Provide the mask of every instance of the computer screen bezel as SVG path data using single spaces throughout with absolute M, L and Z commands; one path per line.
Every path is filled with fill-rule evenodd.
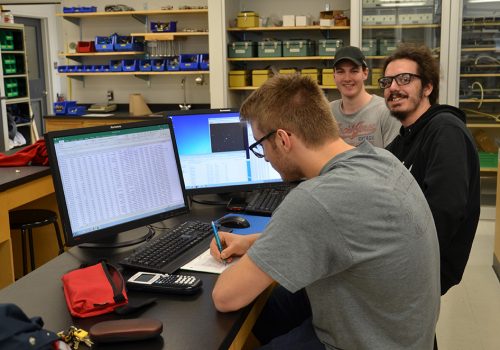
M 73 246 L 85 243 L 97 243 L 112 239 L 117 238 L 119 234 L 125 232 L 168 219 L 168 218 L 188 213 L 189 209 L 188 202 L 180 166 L 180 160 L 178 154 L 171 119 L 167 117 L 153 117 L 145 121 L 100 126 L 84 128 L 70 129 L 49 132 L 44 134 L 53 181 L 62 226 L 67 246 Z M 103 132 L 107 132 L 119 129 L 122 130 L 141 127 L 155 126 L 158 125 L 167 125 L 170 130 L 179 178 L 181 183 L 184 206 L 179 208 L 156 214 L 87 233 L 74 237 L 70 222 L 69 215 L 56 153 L 53 140 L 57 138 L 78 135 Z
M 187 195 L 216 194 L 251 191 L 256 189 L 273 187 L 285 183 L 280 179 L 275 181 L 256 183 L 250 183 L 235 185 L 229 185 L 208 187 L 192 188 L 186 188 Z M 171 111 L 167 112 L 167 115 L 170 119 L 171 117 L 195 115 L 202 114 L 212 114 L 239 113 L 239 109 L 235 108 L 221 108 L 219 109 L 214 108 L 210 109 L 197 109 L 185 111 Z M 173 128 L 175 135 L 175 124 Z M 249 139 L 249 143 L 254 142 Z M 266 161 L 263 158 L 262 161 Z M 182 172 L 182 165 L 181 170 Z

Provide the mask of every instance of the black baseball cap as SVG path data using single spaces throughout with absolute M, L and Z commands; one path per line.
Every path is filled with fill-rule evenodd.
M 358 47 L 350 46 L 344 46 L 337 51 L 335 57 L 333 61 L 334 68 L 336 64 L 342 60 L 348 60 L 359 66 L 367 67 L 367 64 L 365 60 L 365 57 L 361 51 Z

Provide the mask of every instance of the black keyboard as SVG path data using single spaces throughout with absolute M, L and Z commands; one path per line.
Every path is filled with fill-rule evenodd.
M 245 209 L 245 212 L 255 214 L 266 216 L 271 216 L 274 211 L 283 200 L 293 187 L 291 186 L 282 186 L 284 187 L 270 188 L 265 188 L 254 191 L 251 196 Z
M 200 254 L 204 251 L 209 248 L 210 241 L 213 233 L 210 223 L 195 221 L 187 221 L 155 237 L 140 247 L 127 257 L 118 263 L 125 267 L 136 270 L 158 272 L 171 274 Z

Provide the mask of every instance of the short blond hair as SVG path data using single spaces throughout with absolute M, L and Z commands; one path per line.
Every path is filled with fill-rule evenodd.
M 255 122 L 262 132 L 267 133 L 280 128 L 291 132 L 298 136 L 307 146 L 318 146 L 329 140 L 336 140 L 339 136 L 338 124 L 332 114 L 329 103 L 319 85 L 309 77 L 295 74 L 293 75 L 277 75 L 267 81 L 258 89 L 251 94 L 243 103 L 240 110 L 240 117 L 242 121 Z

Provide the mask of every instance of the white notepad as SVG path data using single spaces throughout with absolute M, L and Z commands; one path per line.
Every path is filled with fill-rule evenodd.
M 225 264 L 218 261 L 210 255 L 210 250 L 208 249 L 200 255 L 185 265 L 181 267 L 181 269 L 195 271 L 212 273 L 219 274 L 221 273 L 228 267 L 238 260 L 238 258 L 234 258 L 230 264 Z

